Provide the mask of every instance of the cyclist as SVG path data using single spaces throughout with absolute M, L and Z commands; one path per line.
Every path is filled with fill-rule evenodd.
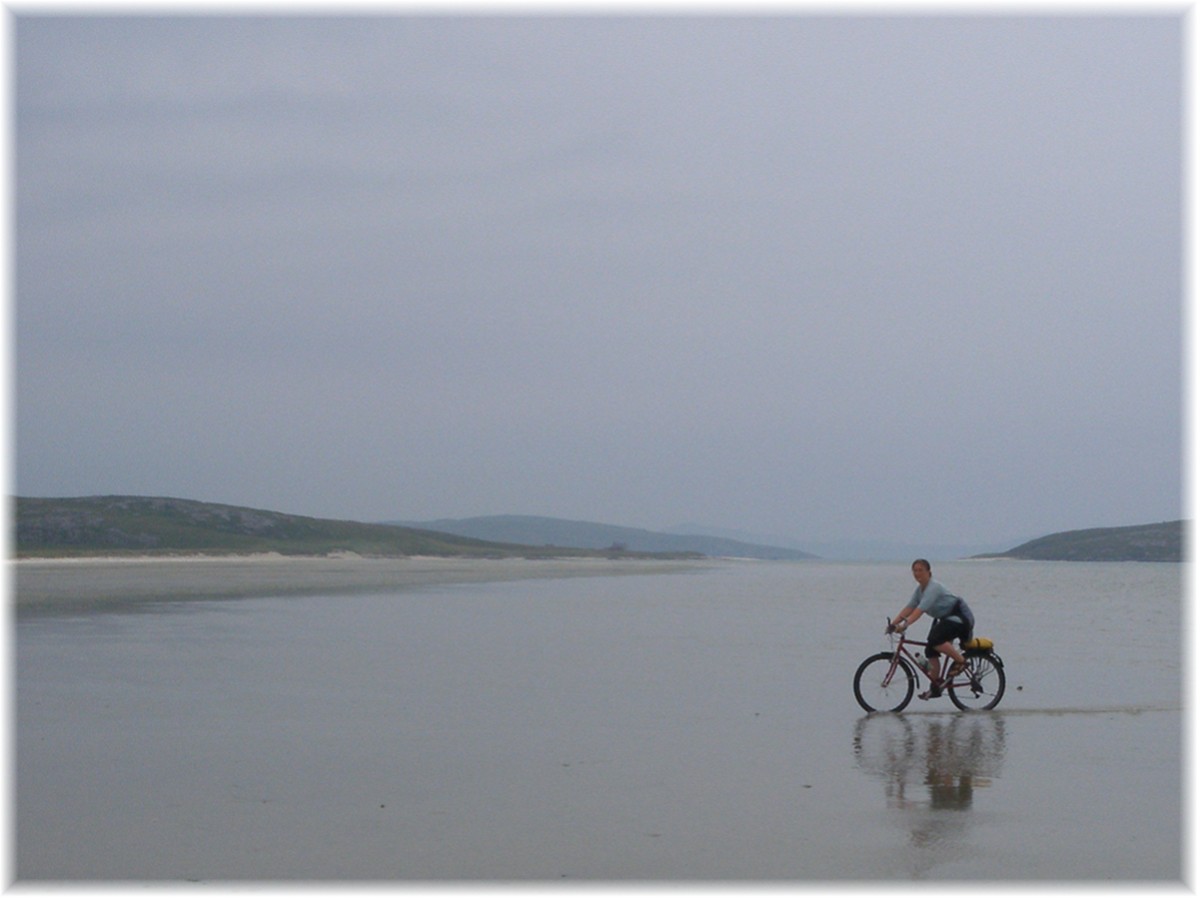
M 902 632 L 926 612 L 934 618 L 927 640 L 925 653 L 929 661 L 928 673 L 931 680 L 931 689 L 918 695 L 920 699 L 927 700 L 941 695 L 943 684 L 939 679 L 941 654 L 949 655 L 954 662 L 945 675 L 947 680 L 963 671 L 966 666 L 965 658 L 954 644 L 955 637 L 962 641 L 967 639 L 968 626 L 953 610 L 960 598 L 950 593 L 939 582 L 932 580 L 930 563 L 924 559 L 917 559 L 912 564 L 912 574 L 918 585 L 907 605 L 889 623 L 886 633 Z

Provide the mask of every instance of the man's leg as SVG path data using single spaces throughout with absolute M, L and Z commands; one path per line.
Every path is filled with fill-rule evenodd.
M 927 671 L 932 684 L 937 684 L 939 678 L 941 659 L 939 655 L 927 653 L 928 669 Z
M 926 700 L 941 696 L 942 688 L 939 678 L 941 660 L 936 648 L 927 648 L 926 653 L 928 665 L 927 673 L 930 679 L 930 685 L 929 689 L 919 694 L 919 699 Z
M 939 652 L 948 656 L 952 659 L 954 663 L 965 668 L 966 664 L 965 658 L 961 653 L 954 645 L 953 641 L 951 640 L 937 646 L 936 648 Z M 951 670 L 948 666 L 947 673 Z

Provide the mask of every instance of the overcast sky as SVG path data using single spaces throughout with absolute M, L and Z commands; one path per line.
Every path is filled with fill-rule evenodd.
M 688 522 L 819 541 L 854 538 L 995 545 L 1058 530 L 1162 521 L 1182 516 L 1182 18 L 811 16 L 798 11 L 765 17 L 377 16 L 355 18 L 18 16 L 15 21 L 15 492 L 29 496 L 150 493 L 364 521 L 524 513 L 662 529 Z

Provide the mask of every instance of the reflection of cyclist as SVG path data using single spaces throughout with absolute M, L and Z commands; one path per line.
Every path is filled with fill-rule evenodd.
M 938 582 L 932 580 L 930 563 L 923 558 L 912 563 L 912 574 L 918 585 L 909 602 L 889 624 L 888 631 L 903 631 L 923 614 L 927 613 L 935 619 L 927 639 L 926 652 L 929 662 L 930 690 L 920 694 L 919 698 L 925 700 L 942 695 L 942 684 L 939 680 L 940 654 L 944 653 L 950 656 L 954 663 L 946 674 L 947 679 L 960 673 L 966 666 L 965 659 L 953 643 L 954 639 L 967 640 L 968 626 L 952 611 L 960 598 L 950 593 Z
M 856 722 L 852 739 L 855 766 L 884 786 L 886 809 L 896 812 L 884 820 L 907 837 L 908 849 L 903 856 L 912 878 L 929 878 L 950 860 L 969 857 L 970 839 L 968 831 L 978 819 L 970 813 L 989 797 L 987 792 L 1002 770 L 1006 748 L 1005 719 L 1000 716 L 958 716 L 921 719 L 902 715 L 890 716 L 865 715 Z
M 926 757 L 927 765 L 925 782 L 930 792 L 930 806 L 934 809 L 966 809 L 972 805 L 974 785 L 973 761 L 969 759 L 955 739 L 953 725 L 958 722 L 955 718 L 949 731 L 940 723 L 931 723 L 926 743 Z

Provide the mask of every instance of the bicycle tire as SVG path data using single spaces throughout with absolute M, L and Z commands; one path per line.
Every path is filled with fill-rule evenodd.
M 860 706 L 868 712 L 886 711 L 898 712 L 904 709 L 912 699 L 916 684 L 916 676 L 910 665 L 903 659 L 897 660 L 896 670 L 888 684 L 884 686 L 884 680 L 892 665 L 893 653 L 882 652 L 864 659 L 854 675 L 853 685 L 855 697 Z
M 948 695 L 955 706 L 964 711 L 983 710 L 991 710 L 999 703 L 1005 692 L 1006 682 L 1003 661 L 991 651 L 967 651 L 964 653 L 972 679 L 972 685 L 962 684 L 952 685 L 947 688 Z

